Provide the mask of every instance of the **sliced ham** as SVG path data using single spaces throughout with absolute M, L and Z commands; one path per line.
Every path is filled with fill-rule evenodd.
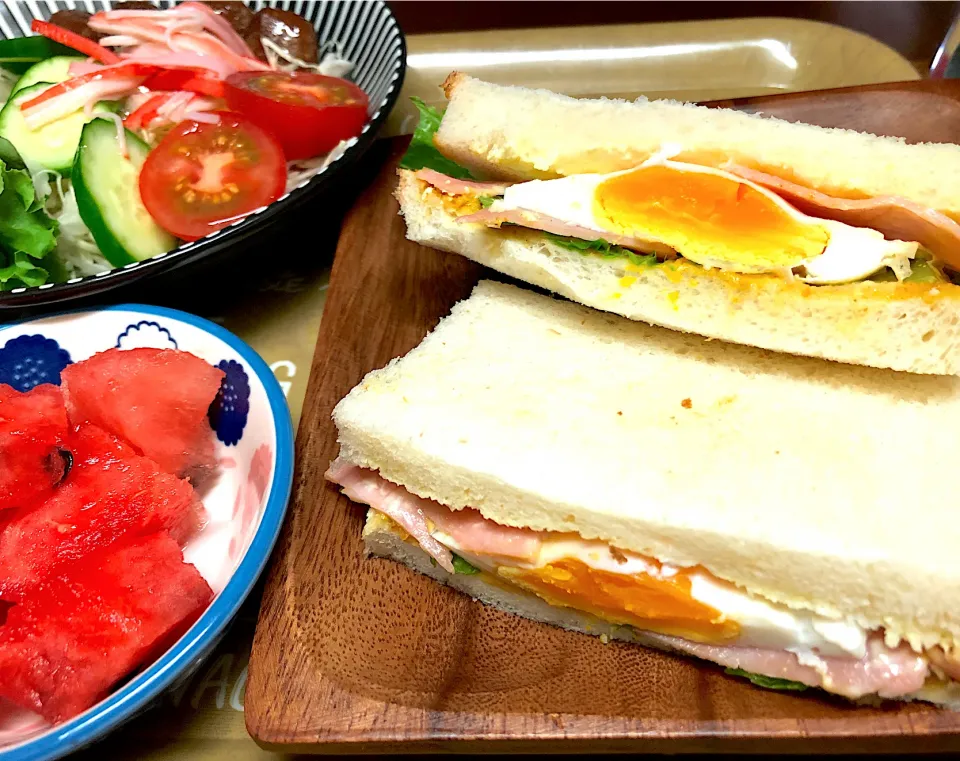
M 853 699 L 875 694 L 885 698 L 893 698 L 908 695 L 922 688 L 929 671 L 927 661 L 904 644 L 894 649 L 887 647 L 878 633 L 870 636 L 863 659 L 819 657 L 805 665 L 797 655 L 785 650 L 767 650 L 750 647 L 731 647 L 703 644 L 676 637 L 645 632 L 646 637 L 666 648 L 676 650 L 730 668 L 737 668 L 757 674 L 799 682 Z
M 837 198 L 769 174 L 727 162 L 721 168 L 775 192 L 804 213 L 816 217 L 835 220 L 852 226 L 872 228 L 879 231 L 892 240 L 916 241 L 932 252 L 935 258 L 953 270 L 960 270 L 960 224 L 942 213 L 902 198 L 889 196 L 858 200 Z
M 600 238 L 614 245 L 645 253 L 654 253 L 662 257 L 674 256 L 676 252 L 670 247 L 662 243 L 606 232 L 601 233 L 595 230 L 570 224 L 554 217 L 526 209 L 511 209 L 502 211 L 484 210 L 457 218 L 457 223 L 477 223 L 492 227 L 500 227 L 503 223 L 508 223 L 539 230 L 557 235 L 592 241 Z
M 446 570 L 453 573 L 452 552 L 431 536 L 422 504 L 427 501 L 412 494 L 405 489 L 382 478 L 373 471 L 361 468 L 339 458 L 330 465 L 325 475 L 327 479 L 341 486 L 344 494 L 352 500 L 372 507 L 390 518 L 416 539 L 420 546 Z
M 454 511 L 434 501 L 419 497 L 383 478 L 373 470 L 361 468 L 338 458 L 329 467 L 325 478 L 340 485 L 344 494 L 352 500 L 366 504 L 388 516 L 406 530 L 443 568 L 453 571 L 451 551 L 433 537 L 431 530 L 436 530 L 452 538 L 455 545 L 464 552 L 530 562 L 538 557 L 541 545 L 540 535 L 533 530 L 503 526 L 486 519 L 477 511 L 470 508 Z
M 441 532 L 451 537 L 460 549 L 468 553 L 531 562 L 538 558 L 542 542 L 539 533 L 531 530 L 500 525 L 483 517 L 477 510 L 469 508 L 453 511 L 436 502 L 430 502 L 426 513 Z
M 478 182 L 459 179 L 451 177 L 431 169 L 424 168 L 417 171 L 414 176 L 436 187 L 443 192 L 452 195 L 502 196 L 508 187 L 515 183 L 509 182 Z

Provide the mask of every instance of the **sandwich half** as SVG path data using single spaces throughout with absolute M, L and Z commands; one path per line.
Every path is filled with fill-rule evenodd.
M 490 84 L 455 72 L 443 85 L 450 103 L 442 118 L 422 106 L 423 119 L 401 168 L 397 195 L 411 240 L 468 257 L 504 273 L 592 307 L 648 323 L 771 350 L 916 373 L 953 374 L 960 372 L 960 285 L 960 160 L 960 146 L 951 144 L 905 144 L 904 140 L 788 122 L 762 116 L 673 102 L 578 100 L 546 91 Z
M 648 326 L 499 283 L 484 281 L 411 353 L 366 376 L 333 410 L 341 450 L 326 474 L 350 499 L 369 506 L 363 537 L 368 553 L 392 559 L 510 613 L 600 636 L 638 643 L 703 658 L 767 687 L 818 688 L 855 700 L 917 699 L 960 708 L 960 564 L 952 479 L 956 432 L 960 425 L 960 378 L 897 373 L 766 352 Z

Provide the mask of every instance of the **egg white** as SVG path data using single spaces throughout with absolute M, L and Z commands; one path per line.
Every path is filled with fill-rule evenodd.
M 863 280 L 889 266 L 901 280 L 910 274 L 910 260 L 917 256 L 918 242 L 889 241 L 877 230 L 855 227 L 831 220 L 820 219 L 804 214 L 776 194 L 761 186 L 720 169 L 668 160 L 669 152 L 660 152 L 640 166 L 662 165 L 679 170 L 719 176 L 747 185 L 761 193 L 799 222 L 826 228 L 830 237 L 826 249 L 816 257 L 800 263 L 795 269 L 797 278 L 810 284 L 838 284 Z M 598 185 L 608 179 L 634 171 L 630 169 L 606 174 L 582 174 L 551 180 L 538 180 L 515 184 L 507 188 L 502 199 L 494 202 L 491 211 L 524 209 L 540 213 L 579 227 L 595 231 L 599 239 L 611 233 L 596 220 L 593 211 L 593 199 Z M 700 258 L 693 260 L 706 267 L 748 274 L 770 272 L 791 277 L 793 272 L 780 272 L 770 269 L 760 269 L 734 261 Z

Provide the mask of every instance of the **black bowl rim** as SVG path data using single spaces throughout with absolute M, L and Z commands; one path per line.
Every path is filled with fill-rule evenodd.
M 392 9 L 385 0 L 364 0 L 375 3 L 385 10 L 397 33 L 399 42 L 399 69 L 378 108 L 355 142 L 325 168 L 284 195 L 280 199 L 209 235 L 154 257 L 100 273 L 57 283 L 18 288 L 0 292 L 0 311 L 53 304 L 95 295 L 130 284 L 149 276 L 169 272 L 221 252 L 230 245 L 268 224 L 282 214 L 329 188 L 334 180 L 363 156 L 373 143 L 400 96 L 407 69 L 407 45 L 405 35 Z

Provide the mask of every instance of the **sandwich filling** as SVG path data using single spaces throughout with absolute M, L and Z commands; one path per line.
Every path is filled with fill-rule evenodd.
M 332 463 L 325 477 L 339 485 L 346 496 L 387 516 L 406 541 L 417 544 L 447 573 L 479 574 L 489 584 L 532 594 L 554 606 L 587 613 L 607 623 L 630 628 L 648 642 L 705 659 L 726 667 L 822 689 L 854 699 L 870 695 L 890 698 L 912 695 L 946 674 L 944 653 L 917 653 L 906 644 L 885 643 L 882 630 L 868 630 L 854 621 L 830 618 L 771 602 L 718 578 L 702 567 L 679 567 L 579 535 L 542 532 L 494 523 L 473 509 L 454 510 L 414 494 L 374 472 L 340 459 Z
M 649 264 L 679 256 L 704 267 L 745 274 L 771 274 L 816 285 L 840 284 L 868 280 L 934 283 L 950 281 L 944 269 L 960 272 L 960 224 L 941 213 L 895 197 L 854 200 L 833 197 L 772 175 L 731 163 L 715 167 L 670 160 L 682 147 L 671 145 L 633 169 L 605 174 L 587 174 L 517 183 L 485 182 L 458 179 L 429 168 L 419 169 L 417 177 L 443 195 L 460 224 L 479 224 L 496 229 L 509 224 L 537 230 L 572 241 L 597 243 L 607 256 L 614 250 L 652 255 Z M 566 245 L 588 254 L 588 245 Z

